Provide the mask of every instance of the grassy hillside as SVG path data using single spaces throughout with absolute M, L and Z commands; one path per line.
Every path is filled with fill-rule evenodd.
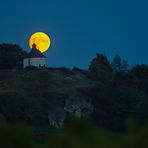
M 13 122 L 17 121 L 21 121 L 33 124 L 37 124 L 46 123 L 48 114 L 48 112 L 51 108 L 55 109 L 60 107 L 64 108 L 64 100 L 73 96 L 78 97 L 83 95 L 78 92 L 82 89 L 88 89 L 94 86 L 96 83 L 87 78 L 83 73 L 66 69 L 41 69 L 39 70 L 1 70 L 0 73 L 0 111 L 1 115 L 9 121 Z
M 94 82 L 89 79 L 84 75 L 79 72 L 78 72 L 67 70 L 64 71 L 59 69 L 53 70 L 49 70 L 42 69 L 38 70 L 1 70 L 0 73 L 0 91 L 3 92 L 7 91 L 8 92 L 18 92 L 20 91 L 29 92 L 27 91 L 31 92 L 35 91 L 35 93 L 39 93 L 41 91 L 47 91 L 52 88 L 53 89 L 55 87 L 62 90 L 71 89 L 79 87 L 85 87 L 89 86 L 94 85 Z M 39 92 L 37 91 L 38 89 L 39 91 Z

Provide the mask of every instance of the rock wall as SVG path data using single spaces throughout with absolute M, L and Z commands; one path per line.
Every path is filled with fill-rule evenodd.
M 52 126 L 58 128 L 62 128 L 64 124 L 65 119 L 66 119 L 69 114 L 80 118 L 84 117 L 85 118 L 89 118 L 92 113 L 94 109 L 93 105 L 92 104 L 92 98 L 85 96 L 84 98 L 84 96 L 80 94 L 77 94 L 69 96 L 69 98 L 65 98 L 65 101 L 64 106 L 55 106 L 53 110 L 49 109 L 48 114 L 48 121 L 51 127 Z

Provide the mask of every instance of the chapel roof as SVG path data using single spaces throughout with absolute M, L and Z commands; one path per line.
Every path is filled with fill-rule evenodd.
M 39 57 L 46 58 L 46 56 L 44 56 L 44 54 L 39 51 L 36 47 L 36 44 L 33 44 L 32 47 L 32 51 L 31 49 L 30 53 L 27 54 L 25 58 L 34 58 Z

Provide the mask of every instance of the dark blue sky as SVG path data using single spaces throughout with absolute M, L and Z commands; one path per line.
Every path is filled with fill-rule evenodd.
M 18 44 L 23 48 L 28 51 L 30 50 L 28 45 L 28 41 L 31 34 L 37 31 L 41 31 L 45 32 L 50 35 L 51 41 L 51 47 L 46 54 L 48 57 L 48 61 L 47 59 L 48 66 L 59 67 L 59 66 L 70 67 L 77 66 L 81 68 L 87 68 L 92 58 L 99 52 L 105 53 L 111 60 L 116 53 L 118 53 L 131 64 L 144 63 L 148 64 L 148 0 L 72 0 L 74 1 L 68 0 L 0 0 L 0 43 L 14 43 Z

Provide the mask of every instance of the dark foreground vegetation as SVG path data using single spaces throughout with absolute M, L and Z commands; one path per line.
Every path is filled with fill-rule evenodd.
M 133 121 L 130 121 L 130 120 L 126 122 L 126 130 L 125 132 L 121 134 L 113 132 L 110 131 L 105 129 L 93 126 L 89 123 L 79 118 L 71 118 L 71 119 L 67 121 L 62 132 L 60 133 L 55 133 L 51 135 L 48 135 L 48 137 L 44 142 L 44 143 L 37 144 L 35 143 L 39 143 L 35 140 L 34 129 L 23 125 L 0 124 L 0 147 L 5 148 L 59 148 L 126 148 L 146 148 L 148 147 L 148 143 L 147 139 L 148 135 L 148 126 L 147 124 L 142 126 L 140 126 Z
M 26 53 L 17 45 L 3 44 L 0 47 L 0 126 L 0 144 L 7 145 L 3 147 L 34 147 L 34 143 L 41 143 L 43 147 L 59 148 L 100 147 L 104 148 L 115 147 L 144 148 L 148 147 L 148 127 L 147 123 L 148 117 L 148 65 L 145 64 L 137 65 L 130 67 L 126 61 L 122 59 L 119 55 L 115 55 L 113 61 L 109 61 L 107 57 L 103 54 L 97 54 L 96 56 L 91 62 L 88 70 L 83 70 L 76 67 L 72 69 L 64 68 L 41 68 L 29 67 L 25 69 L 22 69 L 23 59 Z M 77 118 L 67 122 L 71 116 L 77 117 Z M 87 123 L 91 122 L 94 126 Z M 28 126 L 22 126 L 22 124 L 26 125 Z M 80 120 L 85 119 L 86 121 Z

